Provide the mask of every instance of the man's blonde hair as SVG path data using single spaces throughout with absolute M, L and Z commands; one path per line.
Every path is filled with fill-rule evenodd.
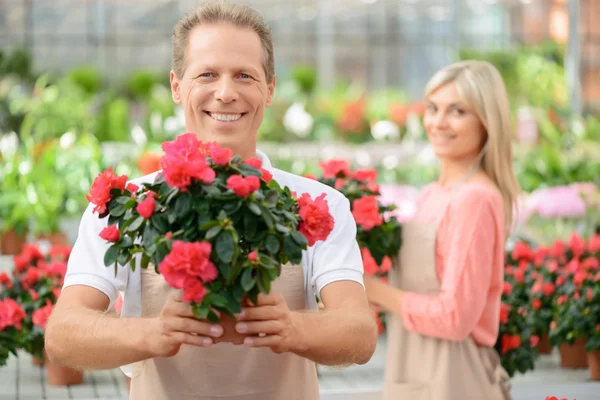
M 183 76 L 186 66 L 186 51 L 190 32 L 199 25 L 207 24 L 228 23 L 240 28 L 248 28 L 254 31 L 260 38 L 263 50 L 263 66 L 268 84 L 271 83 L 275 75 L 273 44 L 270 30 L 259 13 L 246 5 L 235 4 L 225 0 L 216 0 L 207 2 L 188 12 L 180 19 L 173 29 L 172 40 L 173 44 L 172 61 L 172 70 L 179 79 Z

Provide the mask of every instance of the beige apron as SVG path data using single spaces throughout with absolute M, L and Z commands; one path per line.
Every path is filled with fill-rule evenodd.
M 477 346 L 471 336 L 461 342 L 439 339 L 406 330 L 403 326 L 402 319 L 390 313 L 388 319 L 387 348 L 387 358 L 384 387 L 384 400 L 510 400 L 508 375 L 501 365 L 499 356 L 493 348 Z M 403 240 L 402 247 L 391 271 L 389 279 L 391 285 L 405 291 L 433 295 L 440 293 L 440 284 L 437 274 L 435 260 L 436 237 L 440 218 L 434 223 L 412 222 L 405 224 L 402 232 Z
M 184 344 L 177 355 L 167 358 L 153 358 L 133 364 L 130 400 L 185 400 L 189 399 L 252 400 L 279 400 L 283 399 L 312 400 L 319 399 L 318 381 L 315 363 L 292 353 L 275 354 L 268 348 L 248 348 L 243 345 L 234 345 L 230 343 L 219 343 L 209 348 L 200 348 Z M 162 276 L 155 273 L 151 267 L 142 271 L 142 317 L 157 317 L 172 289 L 167 284 Z M 304 271 L 301 265 L 283 265 L 280 277 L 272 284 L 272 290 L 281 292 L 291 310 L 305 309 Z

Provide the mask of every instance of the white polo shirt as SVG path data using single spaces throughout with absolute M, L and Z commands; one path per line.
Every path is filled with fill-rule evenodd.
M 287 186 L 299 196 L 307 192 L 313 199 L 325 192 L 330 212 L 334 219 L 334 229 L 325 241 L 320 241 L 303 251 L 302 262 L 305 279 L 305 302 L 308 309 L 317 309 L 315 297 L 324 287 L 333 282 L 345 280 L 355 281 L 363 285 L 363 267 L 360 253 L 356 238 L 356 225 L 350 210 L 349 201 L 341 193 L 330 187 L 314 180 L 298 176 L 272 167 L 270 161 L 264 153 L 257 151 L 257 158 L 261 159 L 263 168 L 267 169 L 282 187 Z M 118 297 L 120 291 L 124 293 L 121 315 L 125 317 L 141 317 L 141 281 L 140 268 L 136 268 L 135 273 L 128 267 L 119 266 L 116 274 L 113 266 L 107 267 L 103 263 L 105 253 L 111 245 L 99 237 L 99 233 L 107 226 L 108 218 L 99 219 L 97 215 L 92 213 L 93 206 L 91 204 L 84 213 L 80 224 L 78 236 L 71 253 L 63 288 L 75 285 L 86 285 L 97 289 L 107 295 L 110 300 L 109 310 Z M 138 185 L 148 182 L 153 182 L 157 172 L 131 181 Z

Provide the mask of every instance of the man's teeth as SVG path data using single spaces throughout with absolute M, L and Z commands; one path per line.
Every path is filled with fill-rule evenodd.
M 213 113 L 209 113 L 210 116 L 214 119 L 218 121 L 227 122 L 233 122 L 241 118 L 242 114 L 225 114 Z

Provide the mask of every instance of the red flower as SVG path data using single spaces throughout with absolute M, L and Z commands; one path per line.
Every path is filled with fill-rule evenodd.
M 102 230 L 99 235 L 101 238 L 109 242 L 113 242 L 113 243 L 119 240 L 120 238 L 120 234 L 119 230 L 116 225 L 109 225 Z
M 557 277 L 556 281 L 556 285 L 558 286 L 562 286 L 566 281 L 566 277 L 563 275 L 561 275 Z
M 383 222 L 383 218 L 379 212 L 379 208 L 377 198 L 373 196 L 365 196 L 354 201 L 352 207 L 352 214 L 357 224 L 367 231 L 371 230 L 373 227 L 381 225 Z
M 16 328 L 21 329 L 22 327 L 21 323 L 26 316 L 25 312 L 17 302 L 9 298 L 0 301 L 0 332 L 6 328 L 11 326 L 15 326 Z
M 312 174 L 304 174 L 303 177 L 313 180 L 318 180 L 316 176 Z
M 127 183 L 125 189 L 129 191 L 133 194 L 137 193 L 139 189 L 139 186 L 135 184 L 131 183 Z
M 246 160 L 244 160 L 244 163 L 253 167 L 257 169 L 261 169 L 262 165 L 262 161 L 260 159 L 254 158 L 250 158 Z
M 521 268 L 520 268 L 515 272 L 514 277 L 517 283 L 521 284 L 524 283 L 525 279 L 525 269 Z
M 28 292 L 32 300 L 35 301 L 39 300 L 40 297 L 38 293 L 34 290 L 30 288 L 29 290 L 28 288 Z
M 301 220 L 298 227 L 298 231 L 306 237 L 309 246 L 314 245 L 317 241 L 326 239 L 334 227 L 334 221 L 333 216 L 329 213 L 328 203 L 325 198 L 325 194 L 322 194 L 313 200 L 309 194 L 305 193 L 298 199 L 299 213 Z
M 217 145 L 213 145 L 210 149 L 210 156 L 216 165 L 227 165 L 230 161 L 233 156 L 233 151 L 228 148 L 224 148 Z
M 33 324 L 40 327 L 44 329 L 51 314 L 53 310 L 53 304 L 47 299 L 46 305 L 34 311 L 32 317 Z
M 580 257 L 585 251 L 586 249 L 586 244 L 584 240 L 576 233 L 573 233 L 569 239 L 568 244 L 569 247 L 573 253 L 573 256 L 576 258 Z
M 507 265 L 505 268 L 505 275 L 510 276 L 512 276 L 514 273 L 514 267 L 510 265 Z
M 507 295 L 511 293 L 513 289 L 512 285 L 508 282 L 504 282 L 502 294 Z
M 237 196 L 242 197 L 247 197 L 252 193 L 260 188 L 260 181 L 256 176 L 252 176 L 244 177 L 241 175 L 231 175 L 227 180 L 226 184 L 227 188 L 235 192 Z
M 186 302 L 190 302 L 201 303 L 203 299 L 206 294 L 206 289 L 201 280 L 196 277 L 192 276 L 188 276 L 184 281 L 183 294 L 183 300 Z
M 44 269 L 46 273 L 47 276 L 53 276 L 57 277 L 62 278 L 66 275 L 67 268 L 67 264 L 63 262 L 58 262 L 54 261 L 47 265 Z
M 360 249 L 363 263 L 364 273 L 368 274 L 369 275 L 374 275 L 378 272 L 379 268 L 369 249 L 365 247 L 364 247 Z
M 345 180 L 342 178 L 338 178 L 335 180 L 334 187 L 337 190 L 339 190 L 343 188 L 345 184 Z
M 555 260 L 548 260 L 545 264 L 547 271 L 551 273 L 555 273 L 558 271 L 559 267 L 559 265 L 557 261 Z
M 585 259 L 584 259 L 581 265 L 581 267 L 585 270 L 591 271 L 595 271 L 599 269 L 600 267 L 600 263 L 597 257 L 589 257 Z
M 267 183 L 268 183 L 272 180 L 273 176 L 269 171 L 263 168 L 260 168 L 261 174 L 262 172 L 261 178 Z
M 553 245 L 551 249 L 549 251 L 550 255 L 554 258 L 559 258 L 563 256 L 565 251 L 563 241 L 559 240 L 556 240 Z
M 535 310 L 539 310 L 541 308 L 542 304 L 541 300 L 539 299 L 534 299 L 532 304 L 532 308 Z
M 22 276 L 21 274 L 20 280 L 22 287 L 26 290 L 37 283 L 39 280 L 41 276 L 40 271 L 37 267 L 30 267 Z
M 542 286 L 542 291 L 545 296 L 550 296 L 554 294 L 555 290 L 555 286 L 553 283 L 549 282 L 545 282 Z
M 210 259 L 212 248 L 211 242 L 192 242 L 174 241 L 170 252 L 159 265 L 159 270 L 169 285 L 174 288 L 179 289 L 184 289 L 184 296 L 186 296 L 186 286 L 189 293 L 187 296 L 199 296 L 199 290 L 195 282 L 190 281 L 190 279 L 198 280 L 198 278 L 203 282 L 209 282 L 214 280 L 218 276 L 218 271 L 216 267 Z
M 568 296 L 566 295 L 562 295 L 558 297 L 557 302 L 558 305 L 561 305 L 567 302 L 568 300 Z
M 600 235 L 597 234 L 592 236 L 589 240 L 588 246 L 589 250 L 591 253 L 595 253 L 600 252 Z
M 505 334 L 502 336 L 501 349 L 502 354 L 506 354 L 508 351 L 519 348 L 521 344 L 521 340 L 520 335 L 509 335 Z
M 56 261 L 67 262 L 70 256 L 72 249 L 70 246 L 64 245 L 58 245 L 50 248 L 49 254 L 51 260 Z
M 156 207 L 156 202 L 154 198 L 152 197 L 147 197 L 137 205 L 136 209 L 137 211 L 140 215 L 141 216 L 146 219 L 150 219 L 151 218 Z
M 342 159 L 333 159 L 326 162 L 320 162 L 319 165 L 323 171 L 323 178 L 330 179 L 340 177 L 350 177 L 350 165 L 349 161 Z
M 534 265 L 542 265 L 549 252 L 548 248 L 542 247 L 538 247 L 534 252 L 534 256 L 533 261 Z
M 384 256 L 382 260 L 382 262 L 380 266 L 380 272 L 382 273 L 386 273 L 390 271 L 392 267 L 392 262 L 389 256 Z
M 586 298 L 590 303 L 593 299 L 593 290 L 590 288 L 588 288 L 586 294 Z
M 376 181 L 377 177 L 377 171 L 374 169 L 358 169 L 353 173 L 351 174 L 351 178 L 361 181 L 370 183 L 374 183 Z
M 192 181 L 192 179 L 201 181 L 205 183 L 212 183 L 216 177 L 216 173 L 210 166 L 209 162 L 206 160 L 202 144 L 193 133 L 188 133 L 183 135 L 178 136 L 175 141 L 163 143 L 162 147 L 165 152 L 165 156 L 161 160 L 164 179 L 170 186 L 179 188 L 181 192 L 185 192 Z
M 512 258 L 515 260 L 519 260 L 523 259 L 528 260 L 532 260 L 534 255 L 534 254 L 530 247 L 524 242 L 517 242 L 512 252 Z
M 507 304 L 503 303 L 501 304 L 500 315 L 500 323 L 503 324 L 507 324 L 508 322 L 509 317 L 511 309 L 511 306 Z
M 107 205 L 113 196 L 110 193 L 112 189 L 117 188 L 124 191 L 128 178 L 125 174 L 119 177 L 115 174 L 112 169 L 108 169 L 97 176 L 94 181 L 86 198 L 89 202 L 95 205 L 93 212 L 98 212 L 99 215 L 103 215 L 107 210 Z
M 4 286 L 10 289 L 12 289 L 13 285 L 11 280 L 7 273 L 6 272 L 2 272 L 1 274 L 0 272 L 0 285 Z
M 60 295 L 62 290 L 61 289 L 61 288 L 56 287 L 58 288 L 52 288 L 51 291 L 55 299 L 58 299 Z
M 532 289 L 532 293 L 535 293 L 533 294 L 540 292 L 542 289 L 542 282 L 540 281 L 536 281 L 533 286 Z

